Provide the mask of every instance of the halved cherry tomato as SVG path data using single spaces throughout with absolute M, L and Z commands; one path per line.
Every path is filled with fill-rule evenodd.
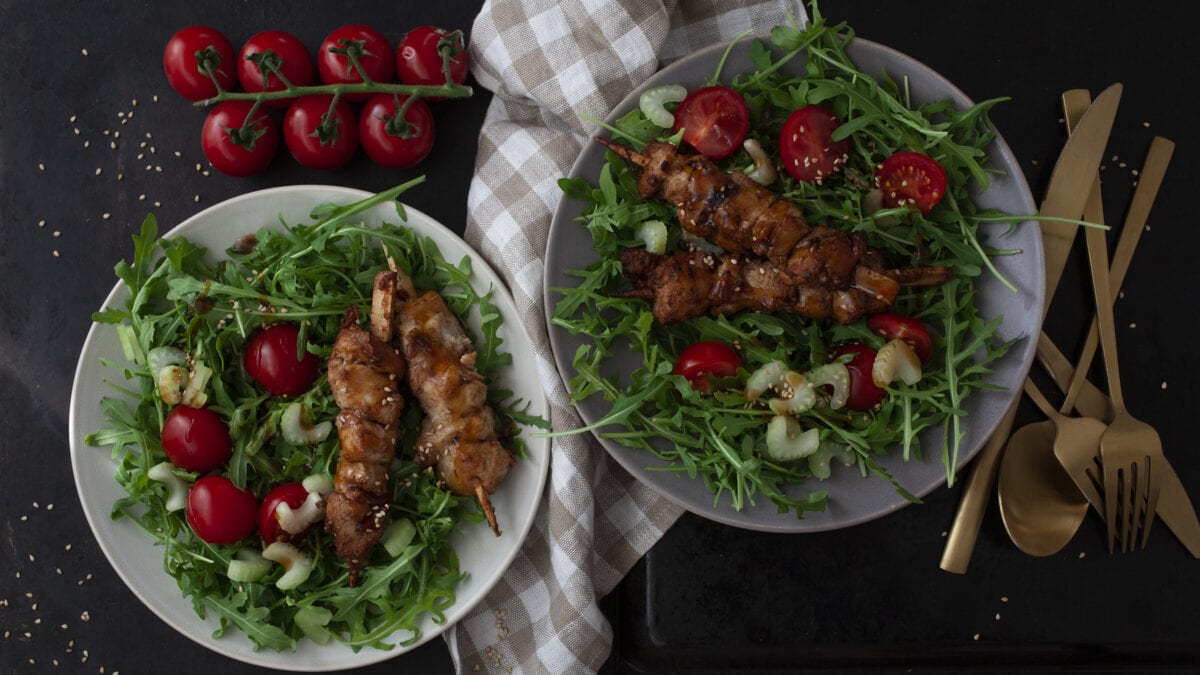
M 203 473 L 222 467 L 232 454 L 232 440 L 225 423 L 217 413 L 206 407 L 198 408 L 187 405 L 178 405 L 169 412 L 164 422 L 161 434 L 163 449 L 173 464 L 187 471 Z
M 364 105 L 359 120 L 359 135 L 363 149 L 374 162 L 388 168 L 401 169 L 410 167 L 422 161 L 430 152 L 434 143 L 434 119 L 429 106 L 421 99 L 414 100 L 405 112 L 403 125 L 398 118 L 398 112 L 408 97 L 385 94 L 377 94 Z
M 685 129 L 682 139 L 704 155 L 713 159 L 720 159 L 728 156 L 740 148 L 749 128 L 749 110 L 743 98 L 731 89 L 721 86 L 708 86 L 692 92 L 677 107 L 674 114 L 674 131 Z
M 391 46 L 386 37 L 376 29 L 360 24 L 348 24 L 340 27 L 326 36 L 319 49 L 317 60 L 321 80 L 326 84 L 359 83 L 363 81 L 362 74 L 350 63 L 351 54 L 370 80 L 377 82 L 392 82 L 395 72 L 395 62 Z M 365 94 L 348 95 L 344 98 L 358 102 L 365 101 L 371 95 Z
M 720 341 L 699 341 L 684 349 L 675 363 L 673 374 L 687 378 L 693 388 L 704 393 L 709 393 L 713 390 L 708 376 L 720 378 L 734 376 L 741 365 L 740 355 L 731 347 Z
M 229 100 L 216 105 L 206 118 L 202 128 L 201 143 L 204 156 L 214 168 L 230 176 L 243 177 L 260 173 L 270 164 L 278 149 L 279 139 L 278 124 L 263 108 L 256 111 L 250 125 L 245 124 L 254 106 L 251 102 L 243 100 Z
M 300 482 L 285 483 L 275 487 L 265 496 L 259 509 L 258 518 L 259 533 L 263 541 L 269 544 L 278 541 L 294 543 L 303 539 L 308 530 L 294 535 L 281 528 L 276 513 L 279 503 L 287 503 L 289 507 L 295 509 L 301 506 L 307 498 L 308 492 Z
M 883 161 L 876 170 L 875 183 L 882 193 L 883 203 L 890 207 L 906 205 L 915 207 L 923 213 L 928 213 L 943 197 L 947 188 L 947 181 L 945 171 L 937 161 L 926 155 L 915 152 L 904 151 L 893 154 Z
M 285 144 L 297 161 L 304 166 L 313 169 L 331 170 L 340 168 L 352 158 L 358 147 L 358 126 L 354 111 L 345 100 L 339 99 L 327 119 L 333 96 L 324 94 L 301 96 L 290 105 L 284 116 L 283 133 Z
M 216 544 L 230 544 L 245 538 L 254 530 L 259 504 L 250 489 L 239 490 L 230 479 L 220 475 L 209 475 L 198 480 L 189 490 L 186 508 L 186 520 L 197 535 L 206 542 Z
M 910 345 L 922 363 L 928 360 L 932 350 L 932 339 L 927 329 L 920 321 L 910 317 L 892 313 L 880 313 L 868 318 L 866 324 L 868 329 L 890 341 L 898 338 Z
M 276 72 L 269 70 L 264 83 L 264 62 L 273 67 L 294 86 L 308 86 L 315 82 L 315 69 L 311 56 L 301 41 L 291 34 L 276 29 L 257 33 L 246 41 L 239 54 L 238 65 L 238 78 L 243 89 L 248 92 L 277 91 L 285 89 L 284 83 Z M 293 99 L 278 99 L 263 102 L 267 106 L 286 108 Z
M 290 323 L 277 323 L 263 329 L 256 333 L 248 343 L 243 356 L 244 368 L 254 379 L 271 393 L 278 396 L 295 396 L 308 390 L 317 377 L 320 366 L 319 359 L 312 353 L 307 351 L 299 352 L 297 346 L 300 331 L 297 325 Z
M 798 181 L 820 183 L 841 168 L 848 159 L 849 143 L 847 139 L 832 140 L 831 135 L 842 123 L 831 111 L 819 105 L 809 105 L 792 112 L 782 127 L 779 143 L 780 156 L 784 169 Z
M 454 40 L 446 40 L 452 32 L 433 26 L 426 25 L 414 28 L 404 35 L 397 46 L 396 59 L 396 71 L 398 79 L 405 84 L 420 85 L 440 85 L 445 83 L 445 75 L 442 70 L 443 62 L 441 50 L 444 48 L 449 56 L 449 67 L 451 78 L 454 83 L 461 84 L 465 81 L 468 70 L 468 54 L 462 41 L 461 32 Z
M 184 28 L 171 37 L 164 51 L 163 67 L 170 86 L 183 96 L 195 102 L 217 95 L 217 88 L 205 69 L 209 67 L 223 90 L 232 90 L 237 81 L 236 74 L 238 68 L 232 43 L 221 33 L 209 27 L 196 25 Z
M 872 373 L 876 352 L 872 347 L 860 342 L 850 342 L 839 346 L 832 355 L 834 359 L 850 354 L 852 358 L 845 364 L 850 376 L 849 396 L 845 407 L 858 411 L 867 411 L 878 405 L 887 393 L 873 383 Z

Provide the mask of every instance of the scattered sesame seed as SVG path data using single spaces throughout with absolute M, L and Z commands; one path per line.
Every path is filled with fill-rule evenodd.
M 95 175 L 97 175 L 97 176 L 102 174 L 102 168 L 97 167 L 95 171 Z
M 1165 390 L 1167 387 L 1167 382 L 1165 381 L 1163 381 L 1161 385 L 1161 388 Z
M 1003 596 L 1000 598 L 1001 602 L 1006 603 L 1009 601 L 1009 598 L 1005 596 Z
M 61 236 L 61 232 L 57 230 L 56 230 L 52 232 L 52 236 L 55 237 L 59 237 Z
M 173 155 L 174 154 L 177 157 L 181 157 L 182 155 L 183 154 L 179 151 L 174 151 Z
M 1129 328 L 1132 329 L 1136 328 L 1136 323 L 1132 322 L 1129 324 Z
M 995 616 L 995 620 L 999 621 L 1001 618 L 1001 617 L 1000 613 L 996 613 Z
M 65 551 L 70 551 L 72 548 L 72 544 L 66 544 L 64 548 Z
M 159 98 L 157 94 L 156 94 L 152 96 L 152 101 L 154 102 L 158 102 Z
M 46 509 L 49 510 L 53 510 L 54 506 L 54 504 L 52 503 L 48 503 Z
M 76 115 L 72 115 L 69 119 L 69 123 L 75 123 L 77 119 L 77 117 Z
M 39 170 L 44 172 L 45 171 L 45 167 L 44 163 L 39 163 L 38 166 Z
M 86 148 L 90 146 L 90 141 L 86 140 L 85 140 L 82 146 Z
M 1082 559 L 1086 556 L 1085 552 L 1080 552 L 1078 556 L 1078 558 Z
M 102 215 L 102 219 L 107 220 L 111 217 L 111 214 L 109 213 L 103 213 Z
M 89 53 L 88 52 L 87 48 L 80 49 L 83 56 L 88 56 Z
M 47 222 L 43 219 L 44 220 L 39 220 L 38 225 L 38 227 L 44 227 L 46 223 Z
M 1145 121 L 1141 124 L 1144 125 L 1142 126 L 1147 128 L 1150 127 L 1150 123 L 1147 121 Z
M 51 254 L 55 257 L 60 257 L 60 254 L 58 250 L 53 250 Z
M 86 622 L 90 620 L 90 613 L 86 610 L 81 613 L 80 619 L 81 617 L 81 620 Z M 85 653 L 86 655 L 86 650 Z

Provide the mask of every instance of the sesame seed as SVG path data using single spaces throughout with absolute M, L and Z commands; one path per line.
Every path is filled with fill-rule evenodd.
M 111 214 L 109 213 L 103 213 L 102 215 L 102 219 L 107 220 L 111 217 Z
M 95 171 L 95 175 L 97 175 L 97 176 L 102 174 L 102 169 L 98 167 L 97 167 Z
M 45 167 L 44 163 L 39 163 L 38 166 L 39 170 L 44 172 L 45 171 Z
M 82 56 L 88 56 L 88 50 L 85 48 L 81 49 Z
M 55 257 L 60 257 L 60 254 L 58 250 L 53 250 L 51 254 Z
M 56 230 L 52 232 L 52 236 L 55 237 L 59 237 L 61 236 L 61 232 L 57 230 Z

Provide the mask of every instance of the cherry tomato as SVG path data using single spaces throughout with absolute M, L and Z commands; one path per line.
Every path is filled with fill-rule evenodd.
M 914 206 L 923 213 L 928 213 L 943 197 L 947 188 L 947 181 L 945 171 L 937 161 L 930 157 L 921 153 L 905 151 L 896 153 L 888 157 L 877 169 L 875 176 L 876 186 L 882 191 L 883 203 L 890 207 L 905 205 Z
M 868 329 L 890 341 L 898 338 L 910 345 L 922 363 L 927 361 L 932 351 L 932 339 L 926 327 L 919 321 L 913 318 L 892 313 L 880 313 L 868 318 L 866 324 Z
M 203 473 L 216 469 L 224 465 L 232 454 L 232 440 L 225 423 L 217 413 L 206 407 L 198 408 L 186 405 L 178 405 L 169 412 L 164 422 L 161 438 L 164 450 L 173 464 L 187 471 Z
M 280 503 L 287 503 L 291 508 L 295 509 L 302 505 L 307 498 L 308 493 L 302 484 L 294 482 L 282 484 L 272 489 L 264 498 L 258 512 L 258 528 L 262 540 L 268 544 L 278 541 L 294 543 L 303 539 L 308 530 L 294 535 L 281 528 L 275 511 Z
M 257 499 L 249 489 L 239 490 L 231 480 L 222 475 L 209 475 L 198 480 L 189 490 L 186 508 L 186 520 L 197 535 L 206 542 L 216 544 L 228 544 L 242 540 L 254 531 L 258 509 Z
M 854 355 L 846 365 L 850 376 L 849 396 L 845 406 L 853 410 L 864 411 L 872 409 L 882 401 L 886 392 L 874 384 L 872 373 L 876 351 L 866 344 L 858 342 L 852 342 L 838 346 L 833 355 L 835 359 L 848 354 Z
M 241 100 L 230 100 L 216 105 L 208 115 L 203 125 L 201 139 L 202 149 L 209 163 L 222 173 L 238 177 L 250 176 L 261 172 L 269 165 L 277 152 L 279 141 L 279 130 L 276 121 L 262 109 L 256 112 L 251 125 L 244 125 L 252 109 L 252 102 Z
M 317 377 L 320 365 L 317 357 L 306 350 L 299 353 L 297 346 L 300 330 L 294 323 L 276 323 L 258 331 L 250 340 L 244 352 L 243 361 L 245 369 L 256 381 L 273 394 L 279 396 L 294 396 L 307 391 Z
M 193 101 L 197 101 L 212 97 L 218 93 L 216 86 L 204 69 L 210 69 L 223 90 L 232 90 L 236 82 L 237 63 L 232 45 L 224 35 L 212 28 L 197 25 L 184 28 L 170 38 L 163 54 L 163 67 L 170 86 L 181 95 Z
M 363 149 L 374 162 L 388 168 L 397 169 L 408 168 L 422 161 L 431 151 L 434 141 L 434 119 L 429 107 L 420 99 L 413 101 L 404 115 L 404 124 L 399 123 L 398 112 L 408 98 L 404 96 L 397 97 L 389 94 L 377 94 L 365 104 L 360 115 L 358 131 Z
M 445 49 L 450 56 L 449 67 L 451 78 L 454 83 L 461 84 L 465 81 L 468 72 L 469 58 L 460 32 L 453 39 L 449 39 L 452 33 L 443 29 L 427 25 L 414 28 L 402 37 L 397 47 L 396 58 L 396 71 L 398 79 L 405 84 L 420 85 L 437 85 L 444 84 L 443 61 L 441 50 Z
M 704 155 L 714 159 L 724 158 L 739 149 L 749 129 L 749 110 L 743 98 L 731 89 L 719 85 L 702 88 L 688 95 L 677 107 L 674 114 L 674 131 L 685 129 L 682 139 Z
M 239 53 L 237 74 L 242 87 L 246 92 L 277 91 L 285 89 L 284 81 L 273 71 L 264 79 L 263 61 L 273 67 L 294 86 L 308 86 L 315 82 L 315 69 L 312 58 L 300 40 L 291 34 L 277 30 L 267 30 L 259 33 L 248 39 Z M 293 98 L 264 101 L 265 105 L 276 107 L 287 107 Z
M 731 346 L 718 341 L 699 341 L 684 349 L 675 363 L 673 374 L 682 376 L 688 379 L 694 389 L 708 394 L 713 389 L 709 380 L 709 375 L 716 377 L 729 377 L 735 375 L 741 364 L 740 356 Z
M 326 36 L 319 49 L 317 61 L 321 79 L 325 84 L 360 83 L 364 80 L 358 69 L 352 65 L 349 57 L 352 55 L 370 80 L 378 82 L 392 82 L 395 72 L 395 63 L 391 46 L 384 35 L 371 27 L 359 24 L 348 24 L 335 30 Z M 346 95 L 349 100 L 361 102 L 369 98 L 369 94 Z
M 299 163 L 308 168 L 330 170 L 340 168 L 352 158 L 358 146 L 357 120 L 353 110 L 348 103 L 340 98 L 329 117 L 332 95 L 311 95 L 301 97 L 294 101 L 285 113 L 283 125 L 283 135 L 286 146 Z
M 847 139 L 833 141 L 831 135 L 842 123 L 832 112 L 821 106 L 809 105 L 792 112 L 782 127 L 779 144 L 781 162 L 790 175 L 798 181 L 820 183 L 841 168 L 848 159 L 849 143 Z

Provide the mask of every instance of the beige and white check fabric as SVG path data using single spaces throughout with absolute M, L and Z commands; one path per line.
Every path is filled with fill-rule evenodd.
M 551 218 L 561 196 L 556 181 L 570 170 L 584 143 L 597 129 L 586 118 L 601 119 L 633 89 L 664 65 L 684 55 L 751 30 L 761 31 L 790 19 L 802 22 L 808 16 L 799 0 L 486 0 L 470 32 L 472 72 L 479 85 L 495 93 L 480 133 L 475 173 L 469 194 L 466 239 L 502 274 L 515 300 L 538 357 L 538 374 L 548 395 L 555 431 L 581 427 L 553 361 L 543 310 L 543 261 Z M 633 479 L 587 433 L 554 440 L 547 490 L 527 541 L 510 569 L 481 605 L 445 634 L 458 672 L 545 673 L 593 673 L 605 662 L 612 645 L 612 629 L 596 605 L 679 516 L 681 509 Z

